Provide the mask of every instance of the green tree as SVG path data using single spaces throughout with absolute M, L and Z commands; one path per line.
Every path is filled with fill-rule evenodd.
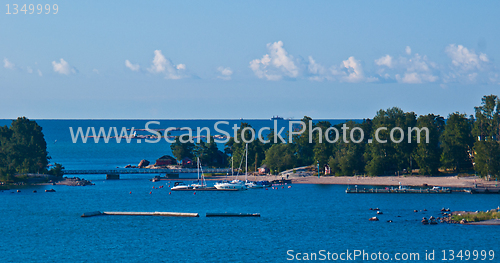
M 473 132 L 477 141 L 474 144 L 474 163 L 475 161 L 474 169 L 483 177 L 494 177 L 498 178 L 500 174 L 500 160 L 499 156 L 500 148 L 498 141 L 499 137 L 500 111 L 500 102 L 496 95 L 491 95 L 482 97 L 482 105 L 478 107 L 475 107 L 475 115 L 476 119 Z
M 341 128 L 343 124 L 334 125 L 339 131 L 339 139 L 333 146 L 332 156 L 329 157 L 328 162 L 332 172 L 336 175 L 348 176 L 352 176 L 356 174 L 364 173 L 364 171 L 366 164 L 364 160 L 364 154 L 367 140 L 366 136 L 370 134 L 371 126 L 371 120 L 364 120 L 361 124 L 350 121 L 344 124 L 350 129 L 345 131 L 346 135 L 347 143 L 343 141 L 344 132 Z M 361 128 L 363 130 L 364 140 L 359 143 L 352 142 L 350 136 L 350 130 L 351 130 L 357 127 Z M 353 132 L 354 140 L 359 142 L 361 135 L 359 132 Z M 332 135 L 331 140 L 334 140 L 335 135 Z
M 294 151 L 297 157 L 297 165 L 300 166 L 311 165 L 317 163 L 314 159 L 314 148 L 315 144 L 314 141 L 310 143 L 309 140 L 309 121 L 312 121 L 311 117 L 306 116 L 301 120 L 305 125 L 305 129 L 303 133 L 299 135 L 293 135 L 293 143 Z
M 328 163 L 330 156 L 332 156 L 332 144 L 328 143 L 325 137 L 325 131 L 332 126 L 331 125 L 330 122 L 324 121 L 320 121 L 313 126 L 313 128 L 319 128 L 320 130 L 313 131 L 313 144 L 314 144 L 313 148 L 314 160 L 319 163 L 321 169 L 324 165 Z M 320 135 L 322 139 L 320 143 Z M 330 136 L 327 137 L 330 139 Z
M 367 144 L 366 151 L 364 155 L 366 162 L 366 172 L 371 175 L 393 174 L 404 169 L 410 169 L 411 160 L 411 156 L 416 145 L 413 139 L 408 144 L 408 129 L 416 126 L 416 114 L 412 112 L 406 113 L 396 107 L 385 110 L 379 110 L 373 120 L 370 130 L 372 131 L 370 135 L 372 142 Z M 394 141 L 401 141 L 400 143 L 392 142 L 390 138 L 390 133 L 392 129 L 397 127 L 403 131 L 394 130 L 393 134 Z M 378 138 L 383 142 L 379 142 L 374 138 L 378 129 Z
M 20 117 L 12 122 L 10 127 L 5 126 L 0 128 L 0 179 L 3 181 L 14 181 L 16 173 L 22 174 L 31 173 L 43 173 L 47 172 L 48 156 L 45 139 L 41 127 L 35 121 L 31 121 L 24 117 Z
M 212 136 L 209 143 L 208 143 L 201 139 L 200 142 L 195 144 L 194 151 L 193 149 L 194 156 L 199 158 L 202 165 L 212 167 L 219 167 L 223 166 L 226 162 L 227 157 L 223 152 L 219 150 L 215 142 Z
M 10 153 L 12 157 L 16 171 L 19 173 L 45 173 L 48 162 L 48 158 L 44 136 L 42 132 L 42 128 L 35 122 L 23 117 L 12 122 L 10 129 L 12 130 L 12 135 L 10 139 L 10 143 L 13 147 Z
M 266 150 L 264 163 L 266 164 L 271 171 L 276 171 L 280 172 L 289 169 L 293 168 L 296 164 L 296 159 L 292 148 L 290 144 L 278 143 L 280 144 L 273 144 L 270 148 Z
M 189 142 L 189 141 L 184 143 L 180 142 L 180 136 L 176 136 L 175 140 L 174 141 L 170 146 L 172 153 L 177 160 L 180 161 L 186 157 L 192 159 L 194 158 L 194 148 L 195 146 L 193 142 Z
M 241 139 L 244 138 L 248 143 L 248 167 L 249 171 L 255 170 L 255 168 L 260 166 L 265 158 L 265 150 L 267 146 L 257 139 L 257 134 L 253 128 L 247 123 L 242 123 L 236 133 L 236 138 L 232 137 L 229 140 L 225 145 L 225 153 L 232 156 L 234 161 L 235 165 L 241 162 L 245 157 L 245 147 L 246 143 Z M 252 130 L 254 135 L 254 140 L 251 140 L 252 136 Z
M 472 136 L 472 131 L 473 121 L 468 119 L 465 114 L 454 113 L 449 115 L 445 125 L 445 127 L 440 139 L 441 143 L 442 152 L 440 160 L 441 160 L 441 165 L 445 168 L 452 169 L 457 172 L 460 172 L 461 170 L 468 169 L 472 167 L 471 151 L 473 146 L 474 140 Z
M 417 123 L 417 127 L 421 129 L 426 128 L 428 129 L 428 133 L 423 130 L 420 134 L 420 143 L 418 143 L 414 156 L 417 163 L 419 167 L 419 173 L 423 175 L 435 175 L 439 173 L 438 169 L 440 165 L 441 148 L 439 146 L 439 139 L 442 132 L 444 128 L 444 120 L 441 116 L 432 114 L 427 115 L 419 116 Z M 428 143 L 427 140 L 427 135 L 428 137 Z
M 64 174 L 63 169 L 64 171 L 64 167 L 61 164 L 57 163 L 55 163 L 53 168 L 49 170 L 49 174 L 51 174 L 55 176 L 62 177 Z

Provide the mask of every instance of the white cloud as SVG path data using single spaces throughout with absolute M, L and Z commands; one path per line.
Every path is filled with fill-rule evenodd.
M 367 80 L 364 75 L 363 69 L 360 61 L 351 56 L 346 60 L 343 61 L 340 66 L 331 66 L 330 71 L 331 75 L 335 77 L 340 81 L 347 82 L 359 82 Z M 375 81 L 370 78 L 369 80 L 370 82 Z
M 331 80 L 333 78 L 332 77 L 328 75 L 328 71 L 325 68 L 325 67 L 317 63 L 311 56 L 308 57 L 309 63 L 307 67 L 308 71 L 308 74 L 311 76 L 307 79 L 314 81 L 322 81 L 325 79 Z
M 95 69 L 92 70 L 92 71 L 97 74 L 99 74 L 99 70 Z
M 464 71 L 468 71 L 477 69 L 480 70 L 484 69 L 486 67 L 486 63 L 490 61 L 489 60 L 486 54 L 481 53 L 478 55 L 473 51 L 475 50 L 470 50 L 465 47 L 461 45 L 451 44 L 445 48 L 445 51 L 452 60 L 452 65 Z
M 168 59 L 162 54 L 161 50 L 155 50 L 154 53 L 155 55 L 150 68 L 147 70 L 152 73 L 164 73 L 166 79 L 179 79 L 189 77 L 184 72 L 186 68 L 185 64 L 181 64 L 175 65 Z
M 37 72 L 38 70 L 38 74 L 41 78 L 43 75 L 42 73 L 38 68 Z
M 422 56 L 416 53 L 412 56 L 407 56 L 409 57 L 401 56 L 396 59 L 390 55 L 386 55 L 376 60 L 375 63 L 379 67 L 377 71 L 381 80 L 390 81 L 396 81 L 402 83 L 407 83 L 412 84 L 430 82 L 435 82 L 439 79 L 438 74 L 438 65 L 427 58 L 427 56 Z M 411 49 L 408 45 L 405 50 L 405 54 L 411 55 Z
M 15 65 L 6 58 L 4 58 L 4 68 L 10 69 L 14 69 Z
M 294 61 L 293 56 L 289 55 L 283 47 L 283 42 L 281 41 L 272 43 L 268 43 L 267 47 L 269 54 L 265 54 L 261 59 L 255 59 L 250 62 L 250 67 L 258 78 L 265 78 L 268 80 L 279 80 L 283 78 L 283 77 L 296 78 L 299 76 L 299 69 Z
M 167 64 L 167 60 L 166 59 L 163 55 L 161 51 L 162 50 L 155 50 L 154 53 L 155 54 L 154 58 L 152 62 L 153 64 L 148 70 L 153 73 L 155 73 L 164 72 Z
M 429 74 L 414 72 L 408 72 L 404 74 L 402 78 L 399 74 L 396 74 L 396 78 L 398 82 L 411 84 L 415 84 L 427 82 L 434 82 L 439 78 L 436 76 L 431 75 L 433 74 Z
M 131 70 L 134 71 L 139 71 L 140 67 L 138 64 L 133 64 L 128 60 L 125 61 L 125 66 Z
M 405 51 L 407 55 L 411 55 L 411 51 L 412 53 L 410 46 L 406 46 Z
M 486 54 L 482 53 L 476 54 L 476 52 L 461 45 L 450 44 L 445 48 L 445 52 L 451 60 L 450 70 L 444 77 L 445 82 L 477 83 L 477 82 L 486 83 L 496 83 L 498 79 L 495 68 Z
M 31 67 L 27 67 L 27 72 L 31 74 L 32 72 L 33 74 L 33 71 Z
M 387 66 L 388 68 L 392 68 L 393 64 L 393 59 L 390 55 L 386 55 L 386 56 L 380 58 L 376 60 L 375 59 L 375 64 L 379 65 L 380 66 Z
M 347 72 L 347 76 L 343 76 L 342 80 L 348 82 L 358 82 L 364 80 L 364 75 L 362 67 L 360 61 L 355 59 L 352 55 L 351 57 L 350 57 L 346 60 L 343 61 L 343 65 Z
M 60 64 L 55 61 L 52 62 L 54 72 L 60 73 L 61 74 L 68 75 L 72 73 L 76 73 L 76 70 L 68 64 L 65 60 L 61 58 L 60 60 Z
M 217 72 L 218 70 L 222 76 L 221 76 L 216 77 L 225 80 L 230 80 L 233 73 L 233 71 L 228 67 L 225 68 L 221 66 L 217 68 Z

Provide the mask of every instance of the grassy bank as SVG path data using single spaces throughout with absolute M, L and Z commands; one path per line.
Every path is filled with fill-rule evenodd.
M 453 215 L 452 218 L 455 221 L 459 222 L 463 219 L 467 220 L 467 222 L 477 222 L 489 220 L 494 219 L 500 219 L 500 213 L 495 209 L 485 212 L 481 211 L 476 213 L 475 212 L 458 215 Z

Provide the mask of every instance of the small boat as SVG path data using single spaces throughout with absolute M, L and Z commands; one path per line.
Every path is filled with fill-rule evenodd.
M 429 222 L 427 218 L 423 217 L 422 221 L 421 219 L 422 224 L 426 225 L 430 223 Z
M 247 183 L 240 180 L 236 180 L 236 179 L 229 182 L 228 181 L 224 181 L 216 183 L 214 186 L 217 189 L 230 189 L 243 190 L 247 190 L 248 188 Z M 246 144 L 245 152 L 246 156 L 246 161 L 247 159 L 248 153 L 248 145 Z M 247 170 L 248 168 L 246 168 L 246 170 L 245 177 L 247 177 Z M 247 161 L 246 162 L 246 167 L 247 167 Z M 232 161 L 232 165 L 233 167 L 233 163 Z M 234 170 L 233 168 L 232 171 Z
M 160 177 L 158 176 L 156 176 L 152 179 L 151 180 L 152 182 L 156 182 L 160 181 Z
M 188 189 L 192 189 L 194 187 L 185 184 L 184 182 L 175 182 L 173 188 L 172 186 L 171 190 Z
M 270 119 L 273 120 L 283 120 L 284 118 L 277 115 L 278 116 L 274 116 Z
M 208 187 L 206 183 L 203 171 L 201 167 L 201 164 L 198 157 L 197 159 L 197 163 L 198 181 L 195 183 L 190 185 L 194 188 L 192 189 L 204 189 L 211 188 L 213 187 Z M 200 176 L 200 169 L 201 171 L 201 179 Z
M 45 192 L 57 192 L 53 189 L 47 189 L 49 190 L 45 190 Z
M 247 187 L 245 183 L 239 180 L 234 180 L 230 182 L 221 182 L 217 183 L 214 185 L 216 189 L 230 189 L 243 190 L 247 190 Z

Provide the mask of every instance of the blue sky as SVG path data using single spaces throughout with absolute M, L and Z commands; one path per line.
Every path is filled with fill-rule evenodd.
M 0 118 L 92 118 L 153 119 L 173 119 L 268 118 L 274 115 L 297 118 L 307 115 L 313 118 L 372 118 L 378 110 L 395 106 L 420 114 L 434 113 L 445 116 L 456 111 L 471 114 L 483 95 L 497 94 L 500 87 L 500 74 L 497 61 L 500 56 L 500 21 L 498 1 L 319 1 L 58 1 L 58 14 L 7 14 L 7 3 L 13 13 L 13 3 L 3 2 L 0 14 Z

